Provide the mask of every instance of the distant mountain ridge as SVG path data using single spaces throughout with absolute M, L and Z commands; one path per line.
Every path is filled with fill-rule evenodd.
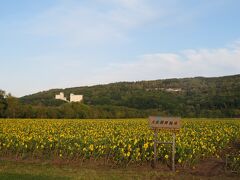
M 64 92 L 66 96 L 71 93 L 83 95 L 84 104 L 94 106 L 108 106 L 132 108 L 138 110 L 149 111 L 153 114 L 164 114 L 197 117 L 206 116 L 227 117 L 240 115 L 240 74 L 236 75 L 219 77 L 201 77 L 174 79 L 153 80 L 149 81 L 125 82 L 119 82 L 102 85 L 75 87 L 63 89 L 53 89 L 26 96 L 20 98 L 21 102 L 25 104 L 51 106 L 59 106 L 65 103 L 65 102 L 53 99 L 58 92 Z

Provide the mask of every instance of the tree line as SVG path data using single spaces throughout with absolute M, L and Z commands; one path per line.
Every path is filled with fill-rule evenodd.
M 198 77 L 194 78 L 174 79 L 147 81 L 110 83 L 111 84 L 61 89 L 54 89 L 26 96 L 20 98 L 16 98 L 2 91 L 0 95 L 0 117 L 19 118 L 119 118 L 142 117 L 146 117 L 150 115 L 193 117 L 240 117 L 240 75 L 212 78 L 208 78 Z M 71 93 L 84 95 L 84 101 L 81 103 L 67 103 L 63 101 L 54 99 L 54 95 L 62 91 L 67 95 Z
M 145 117 L 147 116 L 146 112 L 141 111 L 133 108 L 122 107 L 118 106 L 108 106 L 110 105 L 97 106 L 87 105 L 83 103 L 66 103 L 60 100 L 52 100 L 52 104 L 60 104 L 62 105 L 54 106 L 36 105 L 26 104 L 22 103 L 18 98 L 14 97 L 10 94 L 6 94 L 4 90 L 0 90 L 0 118 L 55 118 L 53 119 L 60 118 L 95 118 L 93 119 L 100 118 L 126 118 Z

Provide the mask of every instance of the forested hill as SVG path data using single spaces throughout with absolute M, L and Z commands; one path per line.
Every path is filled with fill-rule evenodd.
M 192 117 L 236 117 L 240 116 L 240 75 L 233 75 L 235 76 L 230 76 L 209 78 L 201 77 L 177 79 L 171 79 L 147 81 L 111 83 L 112 84 L 70 88 L 62 89 L 54 89 L 22 97 L 20 100 L 25 104 L 51 106 L 59 106 L 66 102 L 54 100 L 55 94 L 62 92 L 64 92 L 66 96 L 71 93 L 84 95 L 84 104 L 95 106 L 104 106 L 125 107 L 139 110 L 153 114 L 176 115 Z

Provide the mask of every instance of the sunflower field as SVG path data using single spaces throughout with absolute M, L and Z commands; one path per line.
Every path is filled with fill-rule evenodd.
M 21 119 L 0 119 L 0 157 L 9 157 L 45 159 L 82 160 L 88 159 L 97 160 L 103 159 L 108 162 L 116 164 L 126 164 L 133 163 L 140 164 L 145 162 L 149 162 L 153 160 L 153 131 L 149 127 L 147 119 L 129 119 L 125 120 L 121 119 L 109 120 L 59 120 L 55 119 L 51 120 Z M 232 141 L 240 138 L 240 120 L 223 119 L 219 120 L 215 119 L 182 119 L 182 127 L 180 131 L 176 136 L 176 163 L 182 165 L 191 165 L 196 163 L 201 159 L 212 157 L 220 158 L 222 152 L 229 144 Z M 162 144 L 157 147 L 158 155 L 158 160 L 163 163 L 169 163 L 171 160 L 171 146 Z M 171 133 L 159 131 L 159 141 L 171 141 Z M 239 164 L 240 157 L 240 153 L 235 159 Z

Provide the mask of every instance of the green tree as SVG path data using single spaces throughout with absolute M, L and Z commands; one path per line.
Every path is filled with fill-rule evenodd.
M 20 104 L 17 98 L 14 97 L 10 94 L 8 94 L 6 98 L 7 107 L 6 112 L 6 117 L 11 118 L 15 118 L 20 116 Z
M 6 117 L 5 116 L 5 115 L 7 107 L 7 103 L 5 98 L 6 94 L 5 91 L 1 90 L 0 91 L 0 118 Z

